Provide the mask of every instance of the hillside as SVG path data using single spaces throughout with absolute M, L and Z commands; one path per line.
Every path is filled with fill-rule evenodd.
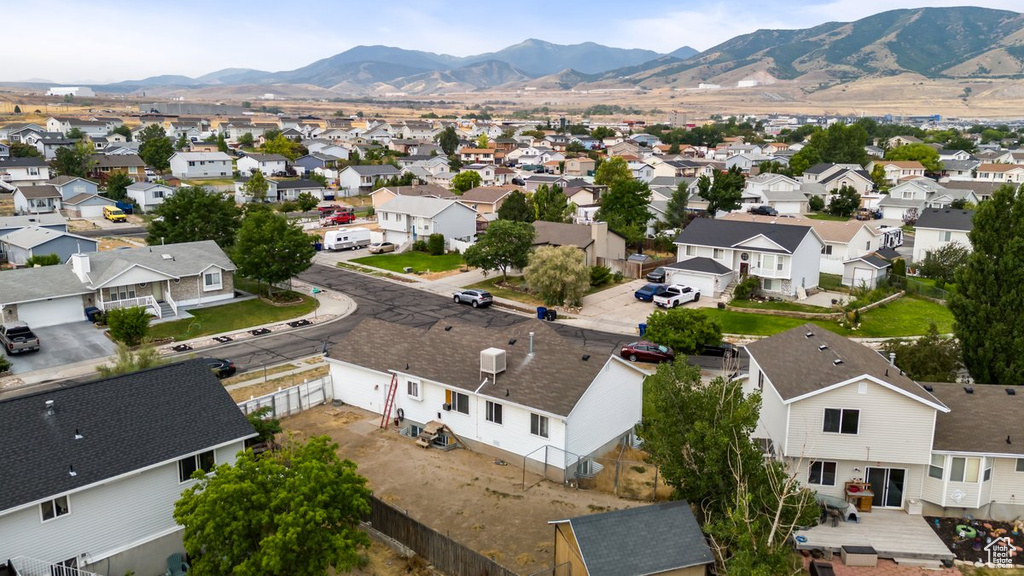
M 496 60 L 508 63 L 534 76 L 540 76 L 555 73 L 565 69 L 573 69 L 586 74 L 606 71 L 622 67 L 635 65 L 660 57 L 659 53 L 648 50 L 611 48 L 591 42 L 573 45 L 560 45 L 535 39 L 529 39 L 523 42 L 497 52 L 468 57 L 466 61 L 473 62 L 488 60 Z

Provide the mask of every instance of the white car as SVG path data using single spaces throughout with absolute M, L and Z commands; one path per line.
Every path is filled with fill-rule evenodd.
M 665 292 L 654 297 L 654 302 L 657 306 L 665 308 L 672 308 L 691 301 L 698 301 L 700 297 L 700 292 L 692 287 L 684 285 L 671 285 L 666 288 Z

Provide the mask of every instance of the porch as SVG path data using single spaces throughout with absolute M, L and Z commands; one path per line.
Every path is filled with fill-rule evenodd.
M 32 558 L 21 556 L 9 560 L 10 567 L 13 568 L 15 576 L 99 576 L 94 573 L 83 570 L 70 566 L 59 564 L 55 564 Z
M 817 549 L 838 554 L 843 546 L 869 546 L 875 549 L 879 558 L 935 561 L 936 567 L 941 560 L 954 560 L 954 555 L 920 515 L 911 515 L 901 510 L 876 509 L 868 513 L 861 513 L 859 522 L 840 521 L 834 526 L 830 521 L 796 533 L 798 550 L 812 550 Z
M 179 304 L 172 298 L 170 280 L 161 280 L 156 282 L 105 288 L 99 290 L 96 305 L 100 310 L 107 311 L 115 309 L 138 307 L 143 307 L 158 320 L 177 317 L 179 313 Z

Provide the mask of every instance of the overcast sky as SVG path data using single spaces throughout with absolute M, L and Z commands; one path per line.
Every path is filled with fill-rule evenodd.
M 291 70 L 362 44 L 379 44 L 462 56 L 497 50 L 531 37 L 562 44 L 592 41 L 612 46 L 669 52 L 687 44 L 702 51 L 730 38 L 762 28 L 804 28 L 830 21 L 850 21 L 890 9 L 965 4 L 955 0 L 657 0 L 609 1 L 525 0 L 498 4 L 459 0 L 392 0 L 388 1 L 270 0 L 177 0 L 159 4 L 129 0 L 45 0 L 2 0 L 5 54 L 0 59 L 0 81 L 43 79 L 60 83 L 109 82 L 166 74 L 198 76 L 227 67 L 253 68 L 270 71 Z M 972 5 L 1021 11 L 1021 0 L 973 0 Z

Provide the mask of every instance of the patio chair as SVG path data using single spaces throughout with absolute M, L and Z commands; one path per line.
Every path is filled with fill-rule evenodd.
M 181 576 L 185 575 L 189 572 L 190 566 L 185 560 L 182 554 L 178 553 L 170 555 L 167 559 L 167 569 L 164 576 Z

